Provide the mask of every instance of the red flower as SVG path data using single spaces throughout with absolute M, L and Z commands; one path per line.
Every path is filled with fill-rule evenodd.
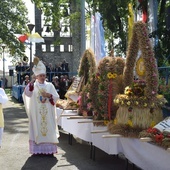
M 148 128 L 147 131 L 148 133 L 157 134 L 158 132 L 159 131 L 155 128 Z
M 155 141 L 159 143 L 161 143 L 164 137 L 162 133 L 158 134 L 156 134 L 155 137 Z
M 152 133 L 152 128 L 149 128 L 145 131 L 147 131 L 147 133 Z
M 152 133 L 154 134 L 158 133 L 158 130 L 156 128 L 152 128 Z

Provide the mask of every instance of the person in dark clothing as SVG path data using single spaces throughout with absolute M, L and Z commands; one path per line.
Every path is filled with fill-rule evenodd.
M 66 89 L 66 83 L 63 75 L 61 75 L 60 80 L 59 86 L 60 88 L 59 87 L 60 94 L 59 92 L 60 95 L 60 99 L 65 99 L 65 95 L 67 90 Z
M 64 59 L 61 65 L 62 71 L 63 73 L 61 74 L 66 75 L 68 76 L 69 70 L 69 66 L 68 61 L 67 63 L 65 59 Z
M 62 74 L 62 69 L 61 64 L 56 64 L 54 71 L 55 71 L 55 76 L 57 76 L 60 80 L 61 72 Z
M 54 75 L 54 67 L 53 69 L 52 63 L 49 63 L 48 67 L 47 65 L 47 77 L 49 82 L 52 82 L 52 78 Z
M 22 83 L 22 75 L 23 69 L 22 64 L 20 61 L 17 66 L 16 64 L 15 70 L 17 73 L 17 81 L 18 85 L 21 85 Z
M 30 75 L 30 65 L 29 67 L 28 63 L 24 63 L 22 67 L 23 67 L 22 71 L 23 69 L 22 77 L 23 82 L 24 80 L 26 75 Z

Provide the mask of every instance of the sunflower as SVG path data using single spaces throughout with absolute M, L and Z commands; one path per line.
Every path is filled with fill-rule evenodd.
M 110 71 L 108 74 L 107 72 L 107 77 L 108 79 L 112 79 L 112 73 Z
M 117 77 L 117 74 L 115 73 L 113 73 L 112 76 L 113 79 Z

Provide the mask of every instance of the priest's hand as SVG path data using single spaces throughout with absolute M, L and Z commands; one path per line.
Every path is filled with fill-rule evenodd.
M 51 98 L 51 94 L 44 91 L 43 92 L 42 90 L 41 95 L 46 98 Z

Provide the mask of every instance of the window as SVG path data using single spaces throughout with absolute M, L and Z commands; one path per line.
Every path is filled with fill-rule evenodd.
M 71 52 L 73 51 L 73 46 L 72 45 L 68 45 L 68 51 Z
M 42 51 L 45 52 L 46 52 L 46 44 L 42 44 Z
M 50 52 L 54 52 L 55 51 L 54 44 L 51 44 L 50 47 Z
M 60 45 L 60 52 L 64 52 L 64 45 Z

